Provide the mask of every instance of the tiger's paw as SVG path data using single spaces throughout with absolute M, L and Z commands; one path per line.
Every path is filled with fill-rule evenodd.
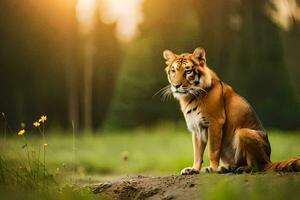
M 241 166 L 237 168 L 237 170 L 236 168 L 234 172 L 238 174 L 247 173 L 253 173 L 258 171 L 258 170 L 252 167 L 248 166 Z
M 187 167 L 183 169 L 182 169 L 180 173 L 182 175 L 188 175 L 199 174 L 199 170 L 196 169 L 192 167 Z
M 230 173 L 231 172 L 231 168 L 230 167 L 220 166 L 218 167 L 216 172 L 220 174 Z
M 216 171 L 211 167 L 204 167 L 202 170 L 202 172 L 207 173 L 213 173 Z

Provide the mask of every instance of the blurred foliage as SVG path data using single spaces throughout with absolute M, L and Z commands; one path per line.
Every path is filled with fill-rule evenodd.
M 206 48 L 208 64 L 223 80 L 231 85 L 250 102 L 266 126 L 287 129 L 298 129 L 300 124 L 299 90 L 295 89 L 287 70 L 284 56 L 283 41 L 280 29 L 274 24 L 266 13 L 264 7 L 268 1 L 229 1 L 223 2 L 215 0 L 209 1 L 197 0 L 179 1 L 169 0 L 163 1 L 153 0 L 144 2 L 144 11 L 145 19 L 140 29 L 142 33 L 129 45 L 118 84 L 119 84 L 109 123 L 110 127 L 133 127 L 139 125 L 147 125 L 162 119 L 171 120 L 182 118 L 178 112 L 179 107 L 174 105 L 173 101 L 167 105 L 159 102 L 159 98 L 150 98 L 154 93 L 168 83 L 164 71 L 164 60 L 162 56 L 162 51 L 168 48 L 178 53 L 191 52 L 198 46 Z M 299 66 L 300 62 L 298 58 L 298 63 L 293 63 Z
M 201 0 L 144 0 L 143 5 L 144 22 L 140 25 L 138 35 L 131 42 L 124 44 L 118 42 L 115 36 L 115 25 L 103 24 L 98 16 L 92 35 L 95 51 L 93 57 L 92 110 L 93 128 L 107 127 L 112 128 L 129 128 L 152 125 L 161 121 L 175 121 L 183 120 L 176 101 L 172 100 L 166 103 L 162 103 L 159 96 L 153 96 L 159 89 L 168 84 L 164 70 L 165 65 L 162 56 L 162 51 L 167 48 L 179 53 L 192 51 L 200 45 L 206 49 L 209 66 L 226 82 L 231 85 L 250 102 L 266 126 L 283 129 L 298 129 L 300 122 L 300 86 L 299 78 L 300 60 L 297 54 L 300 42 L 299 22 L 295 21 L 289 31 L 284 31 L 272 21 L 265 10 L 269 0 L 237 0 L 223 1 L 213 0 L 209 1 Z M 70 121 L 74 120 L 77 127 L 83 128 L 84 102 L 84 59 L 83 46 L 84 38 L 79 33 L 75 10 L 76 0 L 42 0 L 21 0 L 17 1 L 3 0 L 0 3 L 0 76 L 0 111 L 5 113 L 10 127 L 18 127 L 20 122 L 30 123 L 35 116 L 45 113 L 50 117 L 51 127 L 70 127 Z
M 70 127 L 70 121 L 74 120 L 74 116 L 70 116 L 70 109 L 77 110 L 74 112 L 82 117 L 83 86 L 83 76 L 84 70 L 82 67 L 84 60 L 83 45 L 84 37 L 80 35 L 75 11 L 76 0 L 67 0 L 63 3 L 59 0 L 50 0 L 38 1 L 34 0 L 24 1 L 15 1 L 5 0 L 0 2 L 0 6 L 1 10 L 0 15 L 0 40 L 1 44 L 0 51 L 0 69 L 1 79 L 0 89 L 1 93 L 0 104 L 0 110 L 6 114 L 8 122 L 11 126 L 16 127 L 22 122 L 28 123 L 32 121 L 36 115 L 46 113 L 51 117 L 51 125 L 61 127 Z M 122 56 L 121 48 L 117 40 L 114 35 L 115 25 L 109 25 L 103 24 L 98 17 L 96 24 L 92 34 L 94 39 L 95 52 L 93 56 L 94 71 L 93 76 L 93 109 L 98 112 L 93 112 L 94 118 L 94 127 L 99 127 L 106 115 L 114 91 L 115 81 Z M 83 119 L 79 116 L 75 123 L 81 124 Z M 69 98 L 73 98 L 74 104 L 70 105 Z M 72 91 L 72 97 L 68 92 Z

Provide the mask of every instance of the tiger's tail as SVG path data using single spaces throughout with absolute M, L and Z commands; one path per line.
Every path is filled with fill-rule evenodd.
M 300 156 L 298 156 L 290 159 L 277 162 L 271 163 L 266 164 L 264 168 L 264 171 L 272 171 L 281 172 L 300 172 Z

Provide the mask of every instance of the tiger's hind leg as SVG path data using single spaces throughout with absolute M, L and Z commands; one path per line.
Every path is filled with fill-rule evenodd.
M 235 152 L 231 145 L 229 144 L 227 144 L 223 146 L 221 153 L 221 161 L 222 165 L 218 167 L 217 172 L 217 173 L 221 174 L 230 173 L 234 173 L 237 167 L 236 167 L 234 159 Z
M 268 140 L 266 136 L 263 132 L 251 129 L 244 128 L 242 129 L 238 129 L 235 134 L 234 144 L 235 152 L 235 162 L 237 169 L 240 167 L 239 171 L 250 171 L 254 169 L 259 171 L 262 170 L 265 165 L 271 162 L 270 159 L 270 145 Z

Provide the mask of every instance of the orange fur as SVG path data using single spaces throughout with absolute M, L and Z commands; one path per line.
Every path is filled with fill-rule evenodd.
M 168 50 L 163 51 L 167 66 L 166 71 L 173 95 L 179 100 L 180 106 L 186 120 L 188 128 L 193 134 L 194 158 L 194 163 L 192 167 L 183 169 L 182 174 L 189 174 L 194 173 L 201 169 L 203 153 L 207 143 L 208 145 L 208 153 L 210 164 L 208 171 L 217 172 L 220 168 L 220 160 L 227 167 L 248 167 L 255 168 L 261 171 L 300 171 L 300 157 L 298 157 L 273 164 L 270 160 L 271 149 L 267 134 L 255 112 L 248 102 L 236 92 L 227 84 L 220 80 L 218 76 L 207 66 L 205 52 L 203 48 L 197 48 L 192 54 L 186 53 L 177 55 Z
M 300 158 L 298 155 L 297 157 L 286 160 L 281 161 L 273 163 L 270 163 L 264 167 L 264 170 L 267 171 L 276 171 L 293 172 L 300 172 Z

